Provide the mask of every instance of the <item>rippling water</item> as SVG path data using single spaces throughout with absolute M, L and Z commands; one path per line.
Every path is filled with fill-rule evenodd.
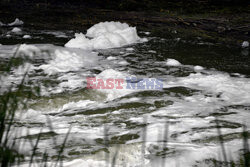
M 138 166 L 143 163 L 147 166 L 159 166 L 165 161 L 165 166 L 176 166 L 209 165 L 213 159 L 223 160 L 215 120 L 217 118 L 221 127 L 221 132 L 224 138 L 227 152 L 233 160 L 237 161 L 243 145 L 241 135 L 243 123 L 247 126 L 249 133 L 250 105 L 250 61 L 248 49 L 241 49 L 204 41 L 199 38 L 188 40 L 178 38 L 178 33 L 174 39 L 154 37 L 153 34 L 148 36 L 143 33 L 139 35 L 147 37 L 149 41 L 120 48 L 91 51 L 86 51 L 78 49 L 70 49 L 62 47 L 68 39 L 72 38 L 74 32 L 68 31 L 45 31 L 26 30 L 19 34 L 14 34 L 10 37 L 1 36 L 1 43 L 6 45 L 0 45 L 1 79 L 1 96 L 4 96 L 11 85 L 14 92 L 16 87 L 21 81 L 26 71 L 28 71 L 24 84 L 26 88 L 40 86 L 41 97 L 32 96 L 25 110 L 17 112 L 13 131 L 18 132 L 15 140 L 23 142 L 22 151 L 28 158 L 31 145 L 24 139 L 30 139 L 35 143 L 38 134 L 42 133 L 37 152 L 38 158 L 46 151 L 51 158 L 57 155 L 57 149 L 61 146 L 70 126 L 71 130 L 64 150 L 65 166 L 103 166 L 108 155 L 111 161 L 116 154 L 116 163 L 125 166 Z M 128 76 L 134 76 L 140 78 L 162 78 L 164 85 L 162 90 L 96 90 L 86 89 L 86 77 L 103 77 L 124 78 Z M 25 39 L 25 43 L 32 44 L 31 52 L 20 52 L 13 58 L 15 52 L 19 47 L 18 43 L 24 40 L 22 37 L 26 32 L 31 34 L 31 39 Z M 181 66 L 170 66 L 166 64 L 168 57 L 180 61 Z M 14 65 L 9 73 L 3 71 L 10 60 L 14 60 Z M 145 156 L 141 154 L 145 147 Z M 107 149 L 106 137 L 109 141 Z M 19 98 L 26 97 L 23 93 Z M 197 65 L 204 68 L 200 70 Z

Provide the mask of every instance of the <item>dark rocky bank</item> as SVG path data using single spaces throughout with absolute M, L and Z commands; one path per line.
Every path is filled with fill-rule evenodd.
M 83 31 L 94 24 L 103 21 L 117 21 L 126 22 L 136 27 L 140 30 L 149 31 L 156 36 L 171 37 L 171 32 L 175 31 L 183 38 L 201 37 L 210 41 L 236 45 L 240 45 L 242 41 L 250 39 L 250 2 L 243 0 L 223 0 L 219 1 L 211 0 L 197 0 L 189 1 L 179 0 L 181 1 L 171 0 L 167 1 L 159 0 L 155 1 L 147 0 L 136 1 L 132 0 L 119 1 L 81 0 L 76 1 L 66 0 L 45 0 L 26 0 L 16 1 L 6 0 L 0 2 L 0 21 L 5 22 L 10 22 L 17 18 L 19 18 L 25 22 L 25 26 L 41 29 L 62 30 L 62 29 L 79 31 Z

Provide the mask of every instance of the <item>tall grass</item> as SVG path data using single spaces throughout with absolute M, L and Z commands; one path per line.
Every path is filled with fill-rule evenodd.
M 27 104 L 32 96 L 40 97 L 40 91 L 39 86 L 34 88 L 30 88 L 28 91 L 25 85 L 25 80 L 27 79 L 28 71 L 26 71 L 23 76 L 21 82 L 16 86 L 10 86 L 7 91 L 0 95 L 0 167 L 7 167 L 15 165 L 15 166 L 19 166 L 25 159 L 24 155 L 20 152 L 20 147 L 22 147 L 22 144 L 29 142 L 32 148 L 29 161 L 29 167 L 34 166 L 35 163 L 39 163 L 36 160 L 36 153 L 40 141 L 42 129 L 38 135 L 34 145 L 33 144 L 32 139 L 24 139 L 30 141 L 25 141 L 21 144 L 21 140 L 16 140 L 20 132 L 15 130 L 15 118 L 17 110 L 23 110 L 27 109 Z M 18 46 L 13 55 L 10 59 L 5 69 L 0 75 L 10 75 L 12 67 L 15 66 L 15 60 L 19 55 L 19 50 L 20 46 Z M 59 165 L 62 166 L 62 154 L 64 150 L 68 137 L 70 133 L 70 128 L 61 146 L 58 150 L 56 162 L 50 164 L 55 167 Z M 42 156 L 42 163 L 40 160 L 39 166 L 48 166 L 48 155 L 45 150 Z M 50 120 L 48 118 L 48 122 L 50 130 L 54 130 Z M 56 141 L 54 138 L 54 143 L 56 147 Z
M 23 155 L 19 154 L 18 148 L 15 146 L 19 143 L 15 143 L 15 141 L 11 140 L 10 139 L 10 132 L 13 126 L 14 122 L 15 113 L 18 108 L 20 104 L 24 104 L 24 100 L 20 101 L 21 100 L 17 97 L 22 93 L 23 89 L 23 84 L 25 80 L 27 74 L 26 72 L 21 82 L 17 87 L 17 91 L 12 91 L 12 87 L 9 88 L 7 93 L 4 93 L 6 94 L 0 96 L 0 162 L 2 167 L 9 166 L 17 162 L 20 162 L 21 159 L 23 159 Z M 11 71 L 12 61 L 10 61 L 6 67 L 6 71 L 7 75 Z M 13 59 L 17 55 L 19 47 L 18 47 L 14 54 Z

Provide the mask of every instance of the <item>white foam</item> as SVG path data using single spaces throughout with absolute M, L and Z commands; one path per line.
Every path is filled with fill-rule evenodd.
M 106 60 L 114 60 L 118 58 L 111 56 L 110 56 L 106 58 L 108 59 Z
M 126 61 L 124 60 L 117 63 L 120 65 L 128 65 L 130 64 Z
M 46 95 L 60 93 L 66 90 L 74 90 L 78 89 L 83 88 L 86 86 L 86 77 L 92 73 L 88 70 L 98 66 L 98 53 L 86 51 L 87 50 L 73 49 L 69 49 L 61 47 L 53 47 L 50 51 L 50 56 L 49 61 L 45 64 L 40 65 L 37 69 L 42 69 L 45 73 L 49 75 L 53 75 L 58 74 L 57 81 L 61 81 L 60 82 L 56 87 L 42 87 L 41 89 L 41 93 L 42 95 Z
M 11 30 L 11 32 L 16 33 L 23 31 L 20 29 L 21 28 L 15 27 Z
M 28 122 L 39 122 L 46 123 L 46 115 L 45 115 L 40 111 L 35 110 L 31 109 L 26 110 L 28 111 L 22 112 L 16 112 L 16 117 L 24 120 Z
M 173 30 L 172 33 L 177 34 L 177 31 L 175 30 Z
M 55 50 L 53 55 L 52 56 L 52 60 L 49 61 L 48 64 L 44 64 L 39 67 L 45 71 L 45 73 L 49 74 L 49 75 L 61 72 L 76 71 L 80 70 L 81 68 L 85 68 L 89 66 L 94 65 L 97 60 L 97 54 L 86 51 L 80 51 L 74 50 L 76 51 L 71 51 L 64 49 L 60 48 L 62 49 L 57 49 Z
M 106 94 L 107 96 L 107 100 L 112 100 L 123 96 L 131 93 L 136 91 L 137 90 L 127 89 L 126 90 L 126 85 L 125 81 L 128 76 L 129 77 L 133 77 L 132 76 L 126 73 L 117 71 L 112 69 L 109 69 L 105 70 L 96 76 L 97 79 L 101 79 L 105 80 L 110 78 L 115 79 L 123 79 L 124 81 L 121 85 L 124 88 L 122 89 L 115 89 L 117 88 L 111 89 L 98 89 L 98 91 L 99 91 Z
M 242 48 L 246 48 L 249 47 L 249 42 L 248 41 L 244 41 L 242 44 Z
M 24 24 L 24 22 L 23 21 L 18 19 L 17 17 L 13 22 L 8 24 L 8 26 L 19 26 Z
M 174 59 L 167 59 L 166 65 L 169 66 L 179 66 L 182 64 L 180 62 Z
M 91 159 L 84 160 L 82 159 L 76 159 L 71 161 L 65 162 L 64 161 L 64 166 L 67 167 L 90 167 L 101 166 L 105 166 L 107 164 L 106 161 L 102 160 L 104 161 L 100 161 Z
M 126 48 L 127 51 L 134 51 L 134 49 L 132 48 Z
M 212 127 L 213 123 L 214 117 L 210 115 L 223 107 L 236 104 L 245 105 L 249 106 L 250 92 L 250 82 L 249 78 L 232 77 L 226 73 L 205 70 L 199 66 L 184 66 L 198 71 L 203 69 L 202 73 L 197 73 L 182 77 L 175 77 L 167 76 L 166 84 L 166 88 L 181 86 L 201 91 L 192 93 L 186 96 L 171 90 L 166 95 L 150 97 L 147 102 L 153 105 L 155 100 L 163 99 L 172 101 L 175 103 L 160 108 L 152 107 L 152 112 L 144 114 L 149 114 L 147 127 L 146 160 L 151 162 L 144 166 L 161 166 L 158 155 L 150 160 L 150 156 L 157 151 L 150 144 L 160 144 L 158 136 L 164 136 L 165 121 L 167 117 L 170 124 L 168 133 L 169 139 L 167 144 L 170 152 L 166 154 L 166 166 L 177 166 L 178 162 L 187 166 L 192 166 L 198 161 L 210 158 L 212 159 L 217 158 L 216 154 L 220 148 L 220 145 L 208 143 L 197 144 L 189 143 L 193 140 L 205 139 L 217 135 L 216 129 Z M 47 64 L 36 67 L 42 69 L 48 74 L 58 74 L 56 79 L 61 82 L 56 87 L 51 87 L 50 90 L 56 93 L 62 92 L 66 89 L 71 88 L 84 87 L 84 82 L 88 74 L 95 75 L 87 70 L 82 70 L 89 67 L 95 67 L 102 72 L 96 76 L 100 79 L 124 79 L 132 76 L 128 73 L 119 71 L 112 69 L 106 69 L 98 64 L 97 53 L 76 49 L 72 49 L 53 46 L 53 49 L 48 49 L 51 56 L 49 60 L 45 59 Z M 103 126 L 92 126 L 88 123 L 99 122 L 98 118 L 91 122 L 90 117 L 94 118 L 97 114 L 94 113 L 89 116 L 77 114 L 71 117 L 57 116 L 53 116 L 53 127 L 56 133 L 67 133 L 67 128 L 71 123 L 75 125 L 72 130 L 73 134 L 78 132 L 81 136 L 73 140 L 82 140 L 82 136 L 87 139 L 91 139 L 91 143 L 94 139 L 103 137 Z M 71 93 L 68 100 L 61 105 L 61 108 L 50 111 L 38 111 L 30 109 L 25 113 L 23 122 L 28 123 L 32 121 L 46 123 L 46 114 L 56 112 L 56 113 L 65 112 L 73 113 L 85 109 L 96 109 L 106 107 L 115 106 L 117 101 L 111 102 L 103 102 L 82 99 L 76 102 L 71 100 Z M 132 140 L 123 145 L 119 153 L 120 157 L 116 158 L 118 166 L 122 166 L 122 161 L 128 166 L 141 166 L 141 142 L 136 143 Z M 149 97 L 145 96 L 139 97 L 125 98 L 121 100 L 116 98 L 118 98 L 138 90 L 106 90 L 87 90 L 94 93 L 101 92 L 108 96 L 106 100 L 117 99 L 119 103 L 140 102 L 145 102 Z M 103 155 L 96 153 L 87 157 L 85 156 L 76 160 L 64 162 L 64 166 L 104 166 Z M 242 123 L 241 120 L 249 118 L 249 112 L 243 109 L 229 109 L 227 113 L 233 112 L 238 113 L 219 117 L 229 121 Z M 19 48 L 23 53 L 29 55 L 29 57 L 34 58 L 41 53 L 44 48 L 36 45 L 24 45 Z M 127 130 L 126 125 L 119 129 L 115 126 L 111 125 L 111 135 L 118 135 L 130 132 L 140 133 L 140 128 L 137 127 L 132 130 Z M 25 68 L 17 68 L 13 70 L 14 75 L 9 78 L 2 78 L 10 83 L 15 82 L 16 76 L 23 75 L 27 69 L 27 65 Z M 121 113 L 127 112 L 131 108 L 114 111 L 110 114 L 111 122 L 116 122 Z M 234 140 L 225 144 L 235 151 L 241 149 L 242 145 L 241 141 Z M 143 123 L 143 117 L 139 112 L 126 120 L 137 123 Z M 237 132 L 242 132 L 240 128 L 227 128 L 221 128 L 222 134 L 227 134 Z M 105 62 L 118 63 L 122 62 L 119 56 L 115 57 L 109 56 Z M 182 65 L 176 60 L 172 59 L 168 60 L 170 66 Z M 39 128 L 32 128 L 31 133 L 39 134 Z M 116 150 L 110 147 L 110 158 Z M 47 139 L 45 143 L 39 143 L 39 148 L 43 144 L 48 146 Z M 131 115 L 140 110 L 132 109 Z M 177 138 L 169 137 L 177 133 Z M 204 129 L 195 131 L 195 129 L 204 127 Z M 107 61 L 116 58 L 118 58 L 114 61 Z M 161 63 L 165 65 L 166 61 Z M 55 76 L 48 76 L 52 78 Z M 90 126 L 83 126 L 87 124 Z
M 18 50 L 18 53 L 19 55 L 24 54 L 22 55 L 29 56 L 31 58 L 35 56 L 36 55 L 40 55 L 41 53 L 41 51 L 37 46 L 33 45 L 22 44 L 22 46 L 21 44 Z
M 111 69 L 107 69 L 103 71 L 95 77 L 105 79 L 112 78 L 123 78 L 123 79 L 130 76 L 131 75 L 121 72 Z
M 168 155 L 164 156 L 164 159 L 155 157 L 154 153 L 161 150 L 163 144 L 147 142 L 146 144 L 145 157 L 142 157 L 142 143 L 125 144 L 127 145 L 120 145 L 119 149 L 116 147 L 109 147 L 109 160 L 105 162 L 105 157 L 106 153 L 102 151 L 99 152 L 95 155 L 88 155 L 81 158 L 76 159 L 67 161 L 63 161 L 63 165 L 67 167 L 79 167 L 84 166 L 84 167 L 107 166 L 111 166 L 112 160 L 118 150 L 118 154 L 116 156 L 116 162 L 114 167 L 122 166 L 126 166 L 135 167 L 142 166 L 142 158 L 144 159 L 144 167 L 156 167 L 164 165 L 164 167 L 169 167 L 178 166 L 181 164 L 187 167 L 191 167 L 198 163 L 199 166 L 206 166 L 207 164 L 201 165 L 203 164 L 201 161 L 205 159 L 211 159 L 222 160 L 218 157 L 222 157 L 221 147 L 213 144 L 202 146 L 194 144 L 182 143 L 168 142 L 167 145 L 170 150 Z M 235 140 L 225 144 L 226 148 L 230 147 L 230 153 L 231 155 L 230 160 L 237 161 L 239 157 L 238 149 L 242 148 L 242 144 L 240 140 Z M 29 166 L 28 165 L 20 165 L 23 167 Z M 49 161 L 48 164 L 52 164 Z M 173 152 L 170 151 L 173 149 Z M 229 151 L 226 152 L 229 154 Z M 164 164 L 163 159 L 165 162 Z M 198 162 L 202 163 L 200 164 Z
M 96 102 L 89 100 L 81 100 L 77 102 L 71 102 L 63 105 L 63 107 L 59 109 L 59 112 L 64 110 L 68 110 L 74 108 L 81 108 L 81 109 L 86 107 Z
M 7 24 L 5 24 L 0 21 L 0 26 L 19 26 L 24 24 L 25 23 L 17 18 L 12 22 Z
M 195 66 L 194 65 L 194 70 L 196 71 L 200 71 L 205 69 L 201 66 L 197 66 L 199 65 Z
M 67 38 L 68 37 L 64 32 L 58 31 L 42 31 L 42 33 L 46 34 L 53 35 L 58 38 Z
M 182 39 L 180 38 L 175 38 L 174 40 L 178 42 Z
M 26 39 L 30 39 L 32 37 L 29 35 L 24 35 L 23 38 Z
M 79 74 L 70 73 L 66 73 L 56 79 L 60 81 L 60 82 L 58 86 L 58 87 L 52 89 L 52 92 L 55 93 L 59 93 L 64 91 L 65 89 L 70 90 L 74 90 L 78 88 L 83 88 L 85 85 L 86 78 L 85 74 L 80 75 L 82 74 L 81 73 Z
M 250 80 L 247 78 L 239 78 L 231 77 L 229 74 L 225 73 L 212 73 L 208 75 L 209 74 L 194 73 L 196 74 L 191 74 L 187 77 L 182 77 L 172 82 L 168 82 L 165 86 L 176 85 L 174 86 L 180 85 L 185 86 L 190 88 L 199 89 L 203 90 L 207 92 L 212 92 L 217 95 L 220 94 L 220 98 L 222 99 L 230 105 L 235 104 L 249 104 L 250 93 Z
M 0 93 L 1 93 L 8 91 L 12 86 L 12 90 L 15 90 L 17 85 L 21 84 L 21 83 L 23 80 L 24 76 L 27 71 L 27 74 L 28 72 L 36 68 L 31 64 L 29 63 L 26 63 L 20 66 L 16 67 L 15 67 L 11 69 L 12 73 L 12 75 L 0 75 L 1 87 Z M 26 77 L 24 81 L 28 80 L 27 79 L 27 77 Z
M 18 85 L 22 79 L 24 73 L 29 69 L 29 73 L 33 73 L 35 69 L 36 70 L 42 69 L 44 74 L 52 75 L 59 74 L 52 79 L 60 82 L 54 86 L 48 85 L 46 86 L 42 84 L 41 87 L 41 96 L 47 96 L 56 93 L 60 93 L 66 90 L 73 90 L 83 88 L 86 86 L 86 77 L 91 74 L 90 69 L 97 67 L 98 61 L 98 53 L 96 53 L 78 49 L 70 49 L 62 47 L 51 45 L 31 45 L 23 44 L 18 47 L 17 45 L 9 47 L 5 46 L 6 45 L 1 46 L 3 53 L 0 54 L 1 57 L 5 56 L 6 57 L 12 56 L 16 52 L 17 48 L 19 48 L 17 52 L 16 57 L 25 57 L 23 58 L 29 57 L 29 59 L 41 59 L 45 61 L 45 63 L 36 65 L 35 66 L 31 65 L 31 68 L 27 68 L 22 66 L 12 70 L 11 74 L 7 76 L 1 76 L 1 82 L 3 79 L 3 84 L 0 84 L 4 87 L 1 92 L 4 92 L 9 86 L 14 85 Z M 42 78 L 47 76 L 42 76 L 34 76 L 34 81 Z
M 147 52 L 152 53 L 157 53 L 157 52 L 153 50 L 150 50 Z
M 141 40 L 137 34 L 136 28 L 134 27 L 129 27 L 129 25 L 125 23 L 115 22 L 111 21 L 113 22 L 102 22 L 97 24 L 93 26 L 87 30 L 87 34 L 85 35 L 81 33 L 77 33 L 75 34 L 75 38 L 71 39 L 68 43 L 65 44 L 66 47 L 79 48 L 87 50 L 100 49 L 105 49 L 119 47 L 126 45 L 127 45 L 138 42 Z M 85 38 L 87 37 L 85 36 L 93 38 L 91 39 Z
M 79 48 L 87 50 L 92 50 L 94 48 L 92 43 L 90 39 L 86 38 L 84 34 L 80 33 L 78 34 L 77 32 L 75 35 L 75 38 L 72 39 L 65 44 L 65 47 L 75 48 Z

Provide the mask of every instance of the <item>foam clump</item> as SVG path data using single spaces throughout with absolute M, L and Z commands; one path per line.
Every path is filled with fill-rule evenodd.
M 33 45 L 22 44 L 18 49 L 18 54 L 21 55 L 29 56 L 31 58 L 35 56 L 35 55 L 39 55 L 41 52 L 41 51 L 37 46 Z
M 167 59 L 166 65 L 169 66 L 179 66 L 182 64 L 180 62 L 174 59 Z
M 131 75 L 118 71 L 117 71 L 113 69 L 107 69 L 103 71 L 95 77 L 103 79 L 113 78 L 118 79 L 118 78 L 121 79 L 125 79 L 125 78 L 130 76 Z
M 70 49 L 61 47 L 57 47 L 48 45 L 43 46 L 37 45 L 31 45 L 23 44 L 18 47 L 19 48 L 14 48 L 14 51 L 18 51 L 16 55 L 21 57 L 23 56 L 28 57 L 32 59 L 47 57 L 51 59 L 44 64 L 43 64 L 37 67 L 37 69 L 41 69 L 47 74 L 52 75 L 57 73 L 61 73 L 73 71 L 77 71 L 81 69 L 85 69 L 96 65 L 98 60 L 98 54 L 94 52 L 91 52 L 78 49 Z
M 20 26 L 24 24 L 24 22 L 23 21 L 18 19 L 17 17 L 13 22 L 6 24 L 5 24 L 0 21 L 0 26 Z
M 249 42 L 248 41 L 244 41 L 242 44 L 242 48 L 246 48 L 249 47 Z
M 197 71 L 203 70 L 205 69 L 201 66 L 197 65 L 195 67 L 194 65 L 194 70 Z
M 23 21 L 18 19 L 17 17 L 14 21 L 14 22 L 8 24 L 8 26 L 19 26 L 24 24 L 24 22 Z
M 250 89 L 250 83 L 248 79 L 246 78 L 240 78 L 232 77 L 228 74 L 224 73 L 216 73 L 209 75 L 205 75 L 201 73 L 197 73 L 195 74 L 191 74 L 187 77 L 183 77 L 178 84 L 176 81 L 175 84 L 188 86 L 188 87 L 192 88 L 197 89 L 197 88 L 206 90 L 207 91 L 214 92 L 214 94 L 220 94 L 220 98 L 231 105 L 240 105 L 247 104 L 249 103 L 250 93 L 249 95 Z
M 157 53 L 157 52 L 153 50 L 150 50 L 147 52 L 152 53 Z
M 60 49 L 55 49 L 54 53 L 52 55 L 52 60 L 49 61 L 48 64 L 44 64 L 40 66 L 39 67 L 39 68 L 44 70 L 44 72 L 50 75 L 63 72 L 76 71 L 80 70 L 82 68 L 86 68 L 89 66 L 96 64 L 97 60 L 97 55 L 98 54 L 85 51 L 78 51 L 76 50 L 72 51 L 65 49 L 64 49 L 58 48 Z
M 24 35 L 23 38 L 26 39 L 30 39 L 32 37 L 29 35 Z
M 16 33 L 23 31 L 20 29 L 21 28 L 15 27 L 11 30 L 11 32 Z
M 142 42 L 146 41 L 145 39 L 141 39 L 137 34 L 137 32 L 136 27 L 131 27 L 127 24 L 125 23 L 115 22 L 111 21 L 113 22 L 102 22 L 95 25 L 88 29 L 86 35 L 82 33 L 77 33 L 75 34 L 75 38 L 72 39 L 67 43 L 64 45 L 67 47 L 84 49 L 86 50 L 103 49 L 114 48 L 123 46 L 131 44 L 138 42 Z
M 118 58 L 111 56 L 110 56 L 106 58 L 108 59 L 106 60 L 114 60 Z
M 113 69 L 106 69 L 96 76 L 96 80 L 101 79 L 105 81 L 105 80 L 110 79 L 110 78 L 116 80 L 114 79 L 119 79 L 123 80 L 120 84 L 122 88 L 123 89 L 117 89 L 117 84 L 118 83 L 114 82 L 116 86 L 115 85 L 114 89 L 99 89 L 97 90 L 103 93 L 106 94 L 106 100 L 112 100 L 126 95 L 135 91 L 137 90 L 127 89 L 126 88 L 126 81 L 125 83 L 126 78 L 129 78 L 133 76 L 124 72 L 117 71 Z
M 93 42 L 91 42 L 91 40 L 87 38 L 86 37 L 83 33 L 75 33 L 75 38 L 72 39 L 65 44 L 65 47 L 74 48 L 78 48 L 88 50 L 92 50 L 93 48 Z
M 126 48 L 127 51 L 134 51 L 134 49 L 132 48 Z

